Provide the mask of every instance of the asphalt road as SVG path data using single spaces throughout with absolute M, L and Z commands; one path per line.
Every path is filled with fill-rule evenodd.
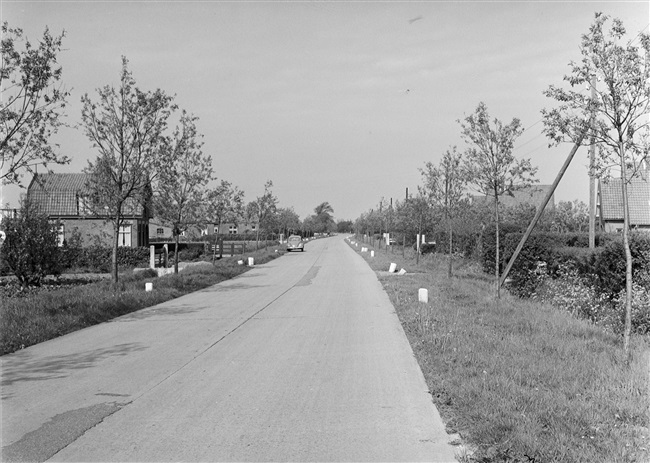
M 291 253 L 224 283 L 0 358 L 2 373 L 2 461 L 454 461 L 454 451 L 390 301 L 369 266 L 339 236 L 310 242 L 303 253 Z

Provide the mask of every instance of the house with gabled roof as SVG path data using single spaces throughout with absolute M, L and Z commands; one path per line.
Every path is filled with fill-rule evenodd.
M 52 173 L 48 174 L 36 174 L 30 183 L 27 192 L 27 198 L 31 205 L 51 220 L 59 223 L 59 239 L 61 243 L 70 238 L 73 233 L 79 233 L 84 246 L 95 244 L 111 246 L 113 237 L 113 226 L 108 215 L 96 210 L 91 210 L 87 185 L 90 175 L 82 173 Z M 125 206 L 124 213 L 124 222 L 119 229 L 119 245 L 128 247 L 147 246 L 149 235 L 149 207 L 134 200 L 129 200 Z
M 621 177 L 604 180 L 599 180 L 598 189 L 598 204 L 600 223 L 604 232 L 622 232 L 624 223 L 623 214 L 623 190 Z M 630 224 L 630 228 L 650 232 L 650 190 L 649 171 L 647 170 L 630 180 L 627 187 Z

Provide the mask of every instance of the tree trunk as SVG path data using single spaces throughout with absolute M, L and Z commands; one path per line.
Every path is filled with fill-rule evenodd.
M 496 188 L 493 194 L 495 194 L 495 198 L 494 202 L 495 206 L 495 239 L 496 243 L 495 256 L 495 267 L 496 287 L 496 291 L 497 299 L 500 299 L 499 265 L 500 261 L 500 253 L 499 222 L 498 198 Z
M 174 274 L 178 274 L 179 253 L 179 236 L 178 229 L 176 229 L 175 232 L 175 250 L 174 261 L 175 259 L 174 266 Z
M 453 236 L 453 227 L 451 221 L 448 214 L 447 220 L 448 224 L 448 235 L 449 245 L 448 268 L 448 277 L 451 278 L 452 276 L 452 266 Z
M 114 234 L 112 256 L 112 264 L 111 277 L 114 285 L 117 285 L 118 281 L 118 261 L 117 256 L 119 244 L 119 230 L 120 226 L 119 215 L 114 222 Z
M 629 241 L 629 207 L 627 183 L 627 176 L 625 158 L 625 153 L 623 143 L 619 141 L 619 148 L 621 167 L 623 206 L 624 219 L 623 232 L 623 242 L 626 260 L 626 285 L 625 308 L 624 338 L 623 345 L 626 364 L 630 362 L 630 349 L 629 344 L 630 340 L 631 328 L 632 296 L 632 258 Z

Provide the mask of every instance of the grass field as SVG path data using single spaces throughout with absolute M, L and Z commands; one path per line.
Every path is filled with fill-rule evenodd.
M 393 303 L 425 377 L 434 402 L 440 411 L 449 432 L 459 434 L 457 454 L 463 462 L 650 462 L 650 440 L 648 431 L 650 339 L 638 336 L 633 338 L 633 359 L 630 366 L 625 365 L 621 338 L 554 308 L 506 294 L 496 301 L 492 280 L 474 264 L 461 260 L 454 261 L 454 278 L 447 278 L 447 257 L 438 254 L 422 256 L 418 266 L 412 251 L 375 249 L 375 258 L 369 252 L 361 253 L 378 276 Z M 391 262 L 409 272 L 402 276 L 386 273 Z M 418 288 L 428 288 L 429 303 L 418 302 Z
M 212 285 L 231 278 L 247 271 L 249 267 L 237 263 L 241 255 L 216 261 L 214 265 L 208 263 L 184 270 L 178 274 L 157 278 L 152 270 L 135 273 L 131 271 L 121 274 L 117 288 L 108 280 L 53 290 L 32 292 L 23 297 L 9 297 L 3 292 L 0 314 L 0 355 L 4 355 L 32 345 L 154 305 Z M 262 264 L 282 255 L 275 249 L 282 249 L 280 246 L 247 253 L 246 257 L 254 257 L 256 264 Z M 145 282 L 154 282 L 155 291 L 145 292 Z

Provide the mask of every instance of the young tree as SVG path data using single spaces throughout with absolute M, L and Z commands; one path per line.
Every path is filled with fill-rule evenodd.
M 189 115 L 183 110 L 180 119 L 180 125 L 176 127 L 173 136 L 166 141 L 162 146 L 157 185 L 154 197 L 155 210 L 158 217 L 172 225 L 175 242 L 175 253 L 174 272 L 178 274 L 179 246 L 179 235 L 191 225 L 196 225 L 204 222 L 202 206 L 205 198 L 207 185 L 212 178 L 213 171 L 211 156 L 203 154 L 202 149 L 203 143 L 195 125 L 196 117 Z
M 60 270 L 59 261 L 58 232 L 56 223 L 51 223 L 46 216 L 41 214 L 26 199 L 22 204 L 19 214 L 12 218 L 8 216 L 2 220 L 2 229 L 6 232 L 6 237 L 1 249 L 2 258 L 12 270 L 22 287 L 40 285 L 42 279 L 49 274 L 58 274 Z
M 208 191 L 206 199 L 206 210 L 205 215 L 208 220 L 217 225 L 217 230 L 220 230 L 222 224 L 226 222 L 233 222 L 237 224 L 243 219 L 244 211 L 243 201 L 244 197 L 244 192 L 237 187 L 232 185 L 229 181 L 222 180 L 218 186 Z
M 499 222 L 499 197 L 529 186 L 537 181 L 533 178 L 538 168 L 533 168 L 528 159 L 518 161 L 512 153 L 514 142 L 521 134 L 523 130 L 519 119 L 515 118 L 506 126 L 496 118 L 491 122 L 486 105 L 481 101 L 473 114 L 465 118 L 463 122 L 459 121 L 461 128 L 461 137 L 468 145 L 465 155 L 464 166 L 468 183 L 473 186 L 475 190 L 493 199 L 493 208 L 496 227 L 496 256 L 495 261 L 496 295 L 500 298 L 499 269 Z
M 631 327 L 632 271 L 632 258 L 629 241 L 629 212 L 627 186 L 633 177 L 637 175 L 643 161 L 647 159 L 650 130 L 648 114 L 650 107 L 650 35 L 641 33 L 631 40 L 625 40 L 626 31 L 620 19 L 613 19 L 607 27 L 610 17 L 598 12 L 587 34 L 583 34 L 580 49 L 582 57 L 581 62 L 570 62 L 570 75 L 563 77 L 572 87 L 581 89 L 595 81 L 600 81 L 593 90 L 594 97 L 583 95 L 581 91 L 567 90 L 552 85 L 543 93 L 561 103 L 557 108 L 543 111 L 545 132 L 554 143 L 568 141 L 580 144 L 581 136 L 589 130 L 598 147 L 598 159 L 595 168 L 608 177 L 611 167 L 617 165 L 620 170 L 622 187 L 624 220 L 623 239 L 626 258 L 626 289 L 624 351 L 629 361 L 629 342 Z M 640 46 L 633 45 L 638 37 Z
M 23 37 L 23 31 L 18 28 L 10 28 L 7 22 L 3 22 L 2 27 L 0 83 L 0 178 L 3 184 L 19 184 L 24 172 L 34 173 L 34 168 L 41 165 L 47 168 L 49 163 L 60 164 L 68 163 L 70 159 L 54 150 L 59 146 L 50 144 L 50 139 L 63 124 L 60 119 L 64 116 L 64 110 L 69 93 L 61 85 L 62 68 L 56 64 L 65 32 L 58 36 L 52 36 L 47 27 L 40 42 L 35 46 L 28 39 Z M 20 49 L 18 44 L 24 40 L 24 48 Z
M 466 181 L 462 164 L 462 157 L 455 146 L 445 152 L 439 166 L 434 166 L 432 162 L 427 162 L 424 169 L 420 169 L 424 181 L 423 190 L 427 199 L 442 210 L 447 225 L 449 261 L 448 266 L 448 278 L 452 277 L 453 230 L 453 220 L 465 194 Z
M 279 232 L 285 234 L 285 236 L 288 236 L 290 232 L 294 232 L 299 230 L 301 226 L 299 215 L 295 213 L 294 208 L 290 208 L 279 208 L 277 211 L 277 220 L 279 228 Z
M 263 195 L 257 198 L 247 206 L 247 214 L 250 218 L 255 220 L 257 224 L 256 231 L 256 247 L 259 248 L 259 237 L 260 229 L 268 231 L 273 229 L 273 223 L 277 209 L 277 197 L 273 195 L 271 189 L 273 186 L 273 182 L 269 180 L 265 183 Z
M 128 60 L 123 56 L 119 89 L 109 85 L 97 90 L 100 100 L 94 103 L 86 93 L 82 98 L 82 121 L 87 136 L 99 152 L 97 159 L 90 162 L 86 170 L 92 177 L 87 186 L 90 193 L 89 206 L 99 215 L 108 215 L 113 227 L 112 279 L 115 284 L 118 280 L 117 252 L 120 226 L 123 225 L 125 212 L 133 212 L 144 206 L 145 210 L 151 194 L 151 184 L 156 175 L 168 119 L 173 109 L 172 98 L 159 89 L 154 92 L 144 92 L 136 87 L 136 83 L 128 67 Z

